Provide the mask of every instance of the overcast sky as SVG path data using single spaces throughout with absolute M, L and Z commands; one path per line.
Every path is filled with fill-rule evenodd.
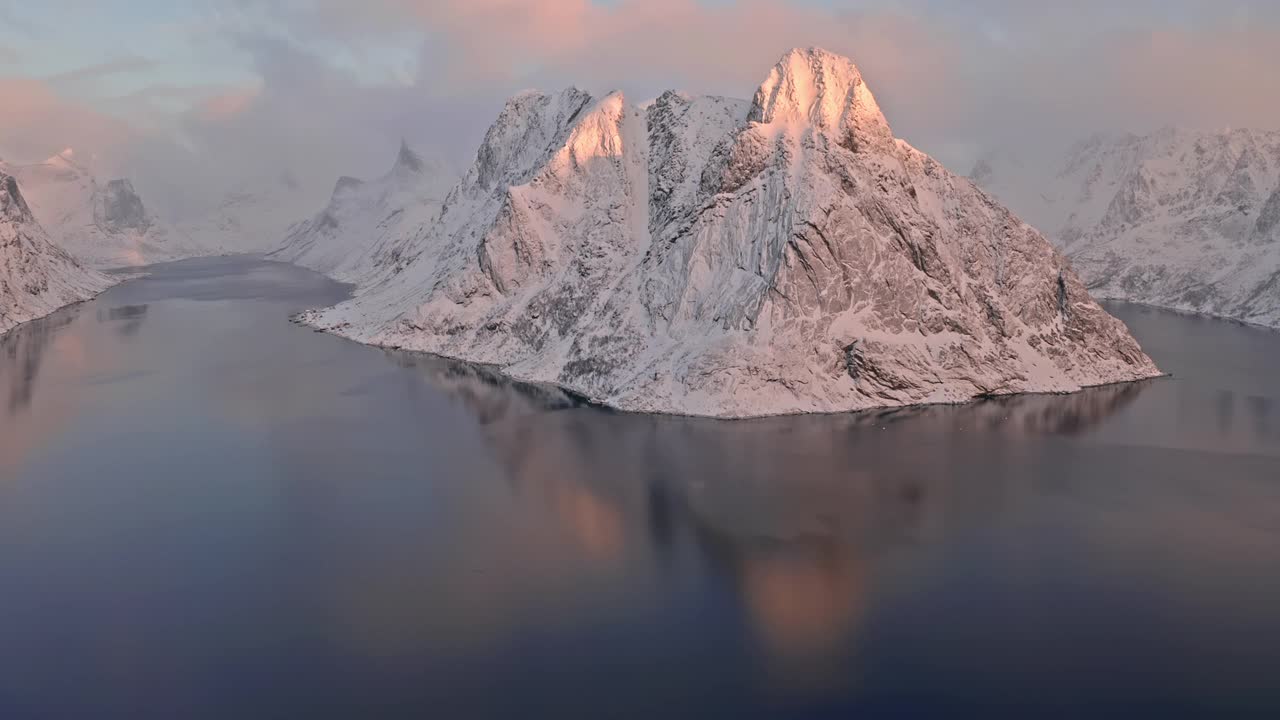
M 1094 131 L 1148 131 L 1160 126 L 1280 128 L 1280 3 L 1269 0 L 967 0 L 229 0 L 0 0 L 0 158 L 33 162 L 69 146 L 105 175 L 131 175 L 147 201 L 176 215 L 193 213 L 232 186 L 270 183 L 288 171 L 322 201 L 338 174 L 376 175 L 390 166 L 400 139 L 465 166 L 506 96 L 522 88 L 578 86 L 594 91 L 621 89 L 638 102 L 670 88 L 748 98 L 779 56 L 790 47 L 816 45 L 850 56 L 861 67 L 896 133 L 963 174 L 981 150 L 1001 144 L 1025 147 L 1064 144 Z

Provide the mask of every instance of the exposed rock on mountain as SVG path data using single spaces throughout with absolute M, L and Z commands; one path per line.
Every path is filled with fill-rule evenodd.
M 597 99 L 578 89 L 513 97 L 490 129 L 469 172 L 449 194 L 437 220 L 421 231 L 393 268 L 347 303 L 305 316 L 309 322 L 362 341 L 495 364 L 519 379 L 553 383 L 603 403 L 628 410 L 736 417 L 968 400 L 979 395 L 1058 390 L 1151 377 L 1158 372 L 1121 323 L 1100 309 L 1064 260 L 1041 236 L 979 190 L 901 140 L 896 140 L 856 66 L 822 50 L 795 50 L 783 57 L 749 103 L 668 93 L 642 110 L 617 93 Z
M 64 251 L 51 243 L 26 202 L 15 178 L 0 171 L 0 334 L 17 325 L 41 317 L 65 305 L 90 298 L 112 284 L 107 277 L 81 266 Z
M 126 179 L 112 179 L 94 194 L 94 222 L 101 228 L 109 232 L 118 233 L 132 231 L 145 234 L 152 222 L 130 181 Z
M 296 225 L 290 230 L 282 247 L 270 255 L 274 259 L 291 262 L 346 281 L 364 279 L 386 267 L 393 267 L 404 260 L 400 254 L 413 239 L 414 233 L 437 215 L 446 194 L 457 180 L 456 175 L 441 163 L 427 161 L 402 143 L 394 165 L 386 175 L 368 182 L 349 177 L 339 178 L 328 206 L 313 218 Z
M 1241 130 L 1211 133 L 1166 129 L 1148 136 L 1096 136 L 1073 146 L 1063 159 L 1045 164 L 1018 163 L 1008 153 L 982 161 L 973 178 L 1043 229 L 1064 249 L 1095 295 L 1280 326 L 1280 132 Z
M 99 268 L 134 266 L 208 253 L 195 245 L 185 236 L 149 213 L 128 179 L 115 179 L 101 184 L 89 170 L 77 163 L 71 151 L 65 151 L 40 164 L 7 166 L 6 170 L 16 177 L 23 188 L 35 217 L 45 227 L 53 241 L 85 264 Z

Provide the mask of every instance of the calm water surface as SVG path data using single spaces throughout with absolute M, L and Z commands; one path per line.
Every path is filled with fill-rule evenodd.
M 739 422 L 624 415 L 578 406 L 551 390 L 510 386 L 481 371 L 429 358 L 368 348 L 287 323 L 291 312 L 344 298 L 347 289 L 306 271 L 247 258 L 175 263 L 0 339 L 0 718 L 825 716 L 856 709 L 863 716 L 1264 715 L 1280 710 L 1280 333 L 1132 307 L 1113 307 L 1172 378 L 1060 397 L 1027 397 L 960 407 Z

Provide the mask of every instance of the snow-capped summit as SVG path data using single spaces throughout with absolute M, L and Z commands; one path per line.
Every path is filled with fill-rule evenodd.
M 411 238 L 404 237 L 431 220 L 438 211 L 446 193 L 456 180 L 456 175 L 443 164 L 425 159 L 402 141 L 392 168 L 382 177 L 366 182 L 346 175 L 337 179 L 329 204 L 312 218 L 291 227 L 282 245 L 269 256 L 276 259 L 295 263 L 343 280 L 355 280 L 400 262 L 400 250 Z
M 554 94 L 546 94 L 539 91 L 527 91 L 510 99 L 493 125 L 489 128 L 477 154 L 477 158 L 463 186 L 477 185 L 491 190 L 502 182 L 509 185 L 521 183 L 542 161 L 557 137 L 593 99 L 589 94 L 577 88 L 570 88 Z
M 0 170 L 0 334 L 16 325 L 45 315 L 65 305 L 90 298 L 111 284 L 108 278 L 81 266 L 64 251 L 51 243 L 29 207 L 14 177 Z
M 486 135 L 474 164 L 448 197 L 437 219 L 421 228 L 351 301 L 306 315 L 306 321 L 365 342 L 425 351 L 501 367 L 514 378 L 555 384 L 606 404 L 629 410 L 735 417 L 961 401 L 981 395 L 1053 391 L 1154 376 L 1158 371 L 1121 324 L 1096 305 L 1063 258 L 1037 233 L 974 186 L 894 137 L 854 63 L 821 50 L 796 50 L 783 57 L 750 102 L 667 94 L 640 108 L 616 92 L 600 99 L 574 88 L 555 93 L 526 92 L 510 100 Z
M 1280 133 L 1242 129 L 1209 133 L 1167 127 L 1149 135 L 1096 135 L 1075 144 L 1060 158 L 1047 164 L 1013 163 L 1001 158 L 986 162 L 979 182 L 1042 228 L 1069 255 L 1096 295 L 1280 326 L 1280 176 Z
M 148 212 L 141 198 L 127 179 L 114 179 L 104 184 L 98 182 L 92 171 L 79 162 L 73 150 L 67 149 L 41 163 L 11 167 L 11 171 L 19 180 L 35 217 L 47 229 L 52 240 L 85 264 L 100 268 L 142 265 L 205 253 L 181 233 Z
M 882 148 L 893 142 L 893 135 L 874 97 L 854 63 L 848 59 L 817 48 L 791 50 L 781 59 L 755 94 L 749 116 L 750 120 L 767 124 L 802 124 L 840 135 L 840 141 L 851 149 L 866 148 Z

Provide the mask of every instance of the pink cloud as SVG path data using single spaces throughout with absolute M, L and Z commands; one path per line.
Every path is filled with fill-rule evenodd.
M 49 85 L 37 79 L 14 77 L 0 77 L 0 97 L 4 98 L 4 111 L 0 116 L 0 146 L 11 152 L 20 153 L 12 159 L 19 161 L 41 160 L 69 146 L 74 147 L 83 155 L 103 153 L 127 143 L 133 134 L 123 122 L 96 112 L 86 106 L 64 99 L 55 93 Z
M 953 75 L 962 51 L 955 39 L 919 17 L 896 11 L 856 12 L 765 0 L 709 5 L 698 0 L 624 0 L 606 5 L 582 0 L 546 0 L 535 3 L 518 0 L 388 0 L 419 22 L 435 52 L 427 55 L 419 80 L 429 91 L 444 97 L 534 86 L 552 88 L 575 84 L 600 92 L 619 88 L 642 97 L 670 88 L 748 98 L 779 56 L 794 46 L 818 46 L 850 56 L 861 66 L 893 122 L 900 117 L 931 117 L 946 114 L 957 97 Z
M 207 99 L 198 105 L 195 109 L 196 114 L 203 120 L 213 122 L 222 122 L 227 121 L 246 112 L 251 105 L 261 94 L 261 88 L 257 87 L 238 88 L 225 91 Z

